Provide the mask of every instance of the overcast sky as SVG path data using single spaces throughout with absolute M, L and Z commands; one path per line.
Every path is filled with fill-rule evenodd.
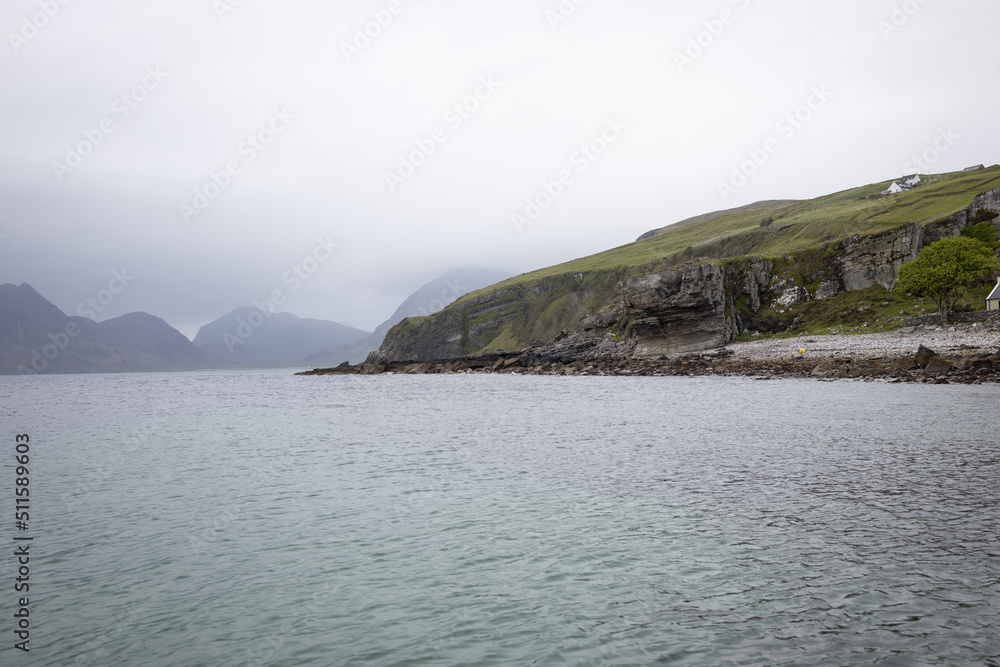
M 70 315 L 124 269 L 127 285 L 97 317 L 101 320 L 140 310 L 162 317 L 187 335 L 232 309 L 279 292 L 286 311 L 374 329 L 410 292 L 454 266 L 478 266 L 520 273 L 628 243 L 644 232 L 698 214 L 764 199 L 808 198 L 901 175 L 919 155 L 932 173 L 1000 162 L 1000 133 L 997 129 L 1000 3 L 993 0 L 840 0 L 719 0 L 698 3 L 644 0 L 460 0 L 325 2 L 310 0 L 173 0 L 156 4 L 103 0 L 6 0 L 0 9 L 0 282 L 29 283 Z

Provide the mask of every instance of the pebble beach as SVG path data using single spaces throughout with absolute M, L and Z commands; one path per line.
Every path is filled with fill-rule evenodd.
M 881 358 L 914 354 L 921 345 L 943 355 L 958 355 L 962 356 L 993 355 L 1000 353 L 1000 322 L 945 326 L 910 327 L 890 332 L 866 334 L 807 336 L 779 339 L 772 338 L 755 341 L 734 343 L 728 346 L 735 359 L 766 361 L 767 360 L 814 359 L 818 362 L 831 359 L 848 357 L 867 358 Z

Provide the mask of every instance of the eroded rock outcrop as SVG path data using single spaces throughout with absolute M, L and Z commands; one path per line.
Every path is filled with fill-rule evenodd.
M 727 345 L 740 332 L 749 315 L 760 309 L 762 295 L 770 285 L 772 265 L 766 260 L 754 258 L 740 263 L 723 264 L 705 263 L 636 277 L 626 281 L 623 287 L 623 296 L 628 318 L 628 336 L 635 340 L 634 354 L 640 358 L 712 349 Z

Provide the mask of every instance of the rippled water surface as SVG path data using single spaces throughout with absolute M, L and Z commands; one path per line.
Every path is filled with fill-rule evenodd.
M 1000 650 L 1000 389 L 983 387 L 672 378 L 412 377 L 295 377 L 286 372 L 0 378 L 3 489 L 13 486 L 13 434 L 32 436 L 31 653 L 0 647 L 2 665 L 820 665 L 999 665 Z M 12 646 L 13 564 L 6 547 L 0 565 L 0 635 Z M 4 522 L 3 539 L 12 545 L 13 523 Z

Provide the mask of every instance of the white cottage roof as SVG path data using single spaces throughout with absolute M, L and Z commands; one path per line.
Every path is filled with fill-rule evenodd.
M 987 300 L 1000 300 L 1000 282 L 992 292 L 987 298 Z

